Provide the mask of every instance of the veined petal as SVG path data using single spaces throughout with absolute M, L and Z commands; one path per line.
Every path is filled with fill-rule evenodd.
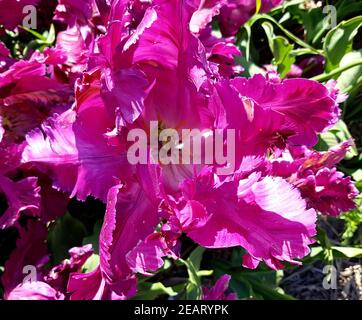
M 316 233 L 315 228 L 316 215 L 314 210 L 307 210 L 305 202 L 296 188 L 280 178 L 266 178 L 251 184 L 241 183 L 244 192 L 239 191 L 236 182 L 227 182 L 216 188 L 208 186 L 209 192 L 195 193 L 194 198 L 202 203 L 206 208 L 211 216 L 205 226 L 194 231 L 189 232 L 188 236 L 202 246 L 210 248 L 223 248 L 237 246 L 241 246 L 246 249 L 249 255 L 253 257 L 253 263 L 244 263 L 249 267 L 256 267 L 259 261 L 264 260 L 269 267 L 275 269 L 282 267 L 281 262 L 300 263 L 294 259 L 300 259 L 309 253 L 308 245 L 314 242 L 312 238 Z M 196 189 L 202 190 L 206 187 L 199 186 L 196 181 Z M 241 194 L 237 200 L 237 193 Z
M 289 79 L 278 82 L 274 81 L 268 81 L 263 75 L 256 75 L 251 79 L 242 78 L 238 78 L 231 81 L 232 85 L 237 89 L 240 95 L 251 99 L 264 109 L 274 111 L 285 117 L 291 129 L 295 133 L 287 139 L 291 144 L 313 146 L 318 142 L 317 134 L 334 124 L 337 120 L 338 116 L 335 112 L 335 102 L 332 98 L 327 88 L 318 82 L 306 79 Z
M 136 247 L 140 240 L 144 239 L 153 232 L 158 222 L 157 207 L 157 202 L 153 199 L 149 199 L 139 185 L 133 184 L 128 187 L 120 186 L 115 186 L 109 190 L 106 213 L 100 237 L 100 267 L 102 272 L 102 276 L 106 282 L 117 295 L 128 297 L 135 294 L 136 283 L 136 279 L 129 266 L 126 259 L 127 254 Z M 132 230 L 131 235 L 128 230 Z

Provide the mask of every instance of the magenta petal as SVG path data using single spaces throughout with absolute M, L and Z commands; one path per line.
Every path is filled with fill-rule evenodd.
M 299 181 L 299 187 L 303 196 L 306 198 L 310 207 L 314 208 L 324 214 L 333 216 L 337 216 L 342 213 L 356 208 L 355 197 L 358 196 L 359 192 L 352 181 L 350 177 L 345 177 L 343 173 L 336 170 L 336 168 L 331 169 L 327 168 L 322 168 L 315 175 L 310 172 L 310 175 L 306 174 L 306 178 Z
M 81 24 L 86 24 L 88 19 L 90 19 L 92 16 L 93 7 L 95 3 L 93 0 L 58 0 L 58 4 L 55 11 L 55 15 L 54 19 L 64 22 L 71 26 L 72 26 L 77 22 Z
M 41 187 L 40 196 L 41 194 L 41 203 L 40 208 L 41 214 L 41 220 L 45 223 L 55 220 L 66 213 L 69 200 L 69 195 L 56 189 L 52 187 L 52 183 L 51 179 L 45 179 L 39 178 L 38 182 Z
M 132 170 L 128 162 L 125 147 L 121 145 L 110 145 L 106 134 L 113 127 L 114 123 L 106 110 L 100 95 L 100 85 L 95 75 L 85 75 L 85 84 L 79 84 L 77 91 L 78 102 L 76 111 L 70 110 L 42 125 L 43 133 L 39 130 L 35 130 L 26 137 L 28 145 L 25 149 L 23 155 L 23 162 L 32 162 L 41 170 L 50 174 L 54 181 L 54 186 L 64 191 L 71 192 L 71 196 L 76 196 L 83 201 L 89 194 L 106 202 L 107 191 L 117 183 L 117 178 L 132 175 Z
M 93 145 L 96 140 L 91 141 L 92 136 L 76 136 L 72 126 L 62 127 L 57 120 L 53 120 L 48 123 L 43 125 L 43 129 L 47 136 L 45 138 L 40 130 L 34 131 L 27 136 L 28 147 L 25 148 L 23 155 L 23 162 L 32 162 L 43 171 L 50 173 L 54 180 L 54 185 L 64 191 L 71 192 L 72 196 L 77 195 L 79 199 L 85 199 L 89 194 L 105 201 L 107 190 L 116 182 L 115 177 L 119 174 L 117 169 L 123 162 L 119 160 L 123 155 L 117 152 L 117 148 L 113 148 L 107 145 L 107 141 L 105 137 L 98 137 L 98 148 Z M 82 140 L 83 137 L 88 140 Z
M 252 269 L 256 269 L 261 261 L 260 259 L 257 259 L 252 256 L 249 254 L 245 254 L 242 261 L 243 261 L 242 265 L 247 268 Z
M 176 215 L 182 227 L 182 231 L 187 232 L 203 227 L 207 222 L 208 219 L 210 218 L 205 207 L 198 201 L 191 200 L 186 203 L 185 207 L 181 210 L 176 212 Z
M 101 300 L 105 293 L 104 282 L 102 279 L 101 274 L 99 267 L 93 271 L 89 273 L 85 274 L 81 273 L 74 273 L 70 276 L 68 284 L 68 291 L 70 294 L 70 300 Z
M 231 277 L 231 276 L 225 274 L 218 279 L 214 286 L 210 289 L 207 288 L 203 288 L 203 296 L 202 300 L 237 300 L 237 297 L 235 293 L 226 294 L 225 292 L 227 291 Z
M 40 203 L 40 197 L 39 193 L 40 189 L 37 185 L 37 178 L 33 177 L 24 179 L 17 182 L 14 182 L 8 178 L 4 176 L 0 176 L 0 191 L 6 198 L 7 203 L 8 207 L 4 214 L 0 218 L 0 229 L 4 229 L 14 225 L 20 216 L 21 213 L 27 211 L 33 215 L 38 215 L 39 211 Z
M 209 101 L 209 107 L 212 111 L 215 118 L 216 126 L 221 129 L 232 129 L 236 130 L 237 145 L 236 152 L 236 160 L 240 162 L 244 156 L 264 156 L 269 149 L 276 147 L 282 149 L 286 146 L 285 140 L 292 131 L 288 126 L 284 117 L 280 114 L 269 109 L 264 108 L 248 97 L 241 97 L 237 91 L 227 79 L 219 82 L 215 87 L 212 95 Z
M 144 239 L 153 232 L 158 221 L 157 210 L 157 204 L 148 198 L 139 186 L 133 184 L 128 188 L 117 186 L 111 188 L 108 195 L 106 215 L 100 236 L 100 266 L 103 278 L 116 294 L 127 297 L 135 293 L 134 288 L 136 284 L 136 280 L 126 260 L 126 254 L 136 247 L 139 241 Z M 128 230 L 132 230 L 131 235 Z
M 18 80 L 22 80 L 25 78 L 32 76 L 44 76 L 46 73 L 46 66 L 42 64 L 35 60 L 20 60 L 15 63 L 5 72 L 0 75 L 0 85 L 3 86 L 7 85 Z
M 62 112 L 69 104 L 71 100 L 71 90 L 69 86 L 47 77 L 47 65 L 40 59 L 45 59 L 44 55 L 36 52 L 32 56 L 29 61 L 21 60 L 11 66 L 9 70 L 0 75 L 1 90 L 0 95 L 1 112 L 4 122 L 5 135 L 9 141 L 13 141 L 17 142 L 22 141 L 28 132 L 41 124 L 47 118 L 56 112 Z
M 106 69 L 103 74 L 102 98 L 103 98 L 106 107 L 112 116 L 117 115 L 116 123 L 117 129 L 128 124 L 132 124 L 139 116 L 143 110 L 144 106 L 144 100 L 147 94 L 148 82 L 143 72 L 136 69 L 124 69 L 113 73 L 110 69 Z
M 78 153 L 75 147 L 75 137 L 71 126 L 63 127 L 54 119 L 52 119 L 42 125 L 43 130 L 46 136 L 44 136 L 42 130 L 34 130 L 26 137 L 27 141 L 27 146 L 24 150 L 22 160 L 24 163 L 33 162 L 37 164 L 43 171 L 47 173 L 54 167 L 54 173 L 51 174 L 54 180 L 55 186 L 65 191 L 71 192 L 76 179 L 77 170 L 74 164 L 76 163 Z
M 2 125 L 2 118 L 0 115 L 0 142 L 1 144 L 5 131 Z
M 238 189 L 239 199 L 236 200 L 236 187 L 233 182 L 226 183 L 215 189 L 198 186 L 197 189 L 204 190 L 201 194 L 195 194 L 195 198 L 203 203 L 211 216 L 205 226 L 193 232 L 188 233 L 189 237 L 201 245 L 210 248 L 222 248 L 236 246 L 243 246 L 251 256 L 259 260 L 264 260 L 269 267 L 276 269 L 282 266 L 279 261 L 287 261 L 293 263 L 298 263 L 295 258 L 300 259 L 309 253 L 308 245 L 314 242 L 312 238 L 315 234 L 315 225 L 316 215 L 314 210 L 306 210 L 306 203 L 300 196 L 299 192 L 288 183 L 279 178 L 265 178 L 257 183 L 254 176 L 251 184 L 246 181 L 241 181 Z M 254 268 L 255 263 L 245 263 Z
M 64 295 L 53 288 L 45 282 L 37 281 L 32 282 L 26 282 L 21 284 L 12 290 L 8 295 L 7 300 L 64 300 Z
M 139 39 L 145 31 L 147 29 L 151 27 L 153 23 L 157 20 L 157 13 L 155 9 L 153 8 L 148 8 L 145 12 L 142 20 L 139 24 L 135 30 L 130 36 L 125 43 L 123 47 L 123 51 L 127 51 L 132 45 L 136 44 Z
M 134 54 L 134 63 L 142 61 L 151 61 L 169 69 L 174 69 L 178 66 L 179 53 L 183 52 L 190 43 L 188 41 L 191 35 L 188 25 L 189 21 L 194 9 L 189 2 L 185 3 L 179 0 L 173 1 L 156 0 L 154 3 L 157 7 L 156 8 L 157 19 L 149 28 L 144 31 L 137 44 L 137 49 Z M 178 23 L 176 25 L 171 22 L 170 17 L 177 19 Z
M 18 26 L 22 24 L 23 19 L 25 18 L 26 14 L 23 13 L 23 8 L 28 5 L 36 6 L 41 0 L 0 0 L 0 25 L 4 25 L 7 29 L 11 30 Z
M 202 0 L 201 2 L 200 0 L 200 5 L 197 11 L 194 12 L 190 22 L 190 28 L 191 32 L 196 33 L 198 33 L 208 25 L 212 20 L 212 18 L 220 13 L 220 8 L 228 1 L 224 0 Z
M 159 234 L 153 234 L 146 238 L 146 240 L 141 242 L 131 251 L 126 255 L 128 265 L 134 273 L 140 273 L 147 276 L 151 276 L 153 272 L 157 271 L 158 269 L 162 267 L 164 263 L 162 259 L 163 257 L 167 256 L 167 246 L 165 242 Z
M 336 166 L 345 156 L 348 150 L 352 146 L 352 141 L 347 141 L 336 146 L 325 152 L 319 152 L 303 147 L 293 147 L 289 148 L 292 159 L 281 161 L 273 161 L 271 168 L 271 174 L 289 179 L 300 191 L 303 197 L 307 200 L 308 207 L 313 208 L 323 214 L 337 216 L 342 213 L 356 208 L 355 198 L 359 193 L 350 177 L 346 176 L 341 172 L 337 171 Z
M 314 146 L 317 142 L 317 134 L 321 132 L 336 122 L 338 115 L 336 114 L 335 103 L 326 87 L 315 81 L 304 79 L 289 79 L 279 82 L 269 81 L 261 75 L 255 75 L 252 79 L 238 78 L 231 81 L 233 85 L 242 96 L 250 98 L 266 110 L 272 110 L 284 116 L 288 122 L 291 130 L 295 131 L 294 135 L 289 138 L 289 142 L 298 145 Z M 304 120 L 309 118 L 309 122 Z
M 43 267 L 48 261 L 48 252 L 46 243 L 47 231 L 46 226 L 39 222 L 29 221 L 27 225 L 26 229 L 20 229 L 19 235 L 20 237 L 17 241 L 15 250 L 14 250 L 5 264 L 5 269 L 1 279 L 2 284 L 4 288 L 4 294 L 5 298 L 20 284 L 25 280 L 40 281 L 44 272 Z M 28 275 L 29 269 L 24 275 L 23 268 L 26 266 L 33 266 L 35 270 L 34 278 L 25 279 L 25 276 Z
M 87 260 L 93 253 L 92 245 L 86 245 L 82 247 L 75 247 L 69 250 L 70 258 L 63 261 L 58 265 L 52 268 L 49 273 L 45 278 L 45 281 L 53 287 L 62 292 L 66 292 L 68 282 L 70 274 L 75 272 L 79 272 L 81 268 Z
M 77 27 L 74 27 L 58 33 L 57 38 L 57 44 L 56 48 L 61 55 L 61 53 L 65 56 L 66 60 L 63 67 L 69 68 L 69 71 L 77 76 L 81 75 L 81 72 L 85 71 L 87 61 L 89 54 L 88 48 L 89 44 L 85 40 L 81 32 L 81 29 Z

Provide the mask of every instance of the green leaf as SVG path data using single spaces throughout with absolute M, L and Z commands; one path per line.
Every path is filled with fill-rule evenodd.
M 337 80 L 337 85 L 340 90 L 345 93 L 349 93 L 352 89 L 356 89 L 361 86 L 362 80 L 362 63 L 345 71 L 341 73 Z M 362 50 L 358 51 L 353 51 L 346 54 L 342 59 L 340 63 L 340 67 L 344 67 L 350 65 L 355 61 L 362 60 Z
M 69 257 L 68 250 L 73 247 L 82 245 L 82 241 L 86 234 L 86 229 L 84 225 L 77 219 L 72 216 L 67 212 L 65 215 L 56 220 L 56 221 L 49 231 L 48 242 L 54 264 L 58 263 L 65 259 Z
M 273 48 L 273 39 L 275 35 L 274 34 L 274 30 L 273 25 L 269 22 L 264 22 L 263 21 L 262 26 L 267 36 L 268 41 L 270 49 L 272 50 Z
M 251 284 L 243 279 L 237 279 L 239 280 L 231 279 L 229 286 L 231 290 L 237 294 L 239 300 L 240 299 L 252 299 L 259 298 L 255 292 L 254 292 Z
M 211 270 L 201 270 L 197 272 L 197 276 L 200 277 L 207 277 L 213 275 L 213 272 L 215 271 Z
M 339 258 L 343 259 L 362 258 L 362 248 L 348 247 L 337 246 L 333 246 L 327 249 L 319 246 L 320 247 L 313 247 L 310 256 L 304 259 L 304 263 L 312 263 L 310 262 L 321 260 L 328 261 L 328 263 L 332 263 L 334 259 Z
M 153 300 L 157 298 L 162 295 L 175 296 L 179 293 L 173 290 L 174 289 L 170 287 L 166 287 L 160 282 L 155 283 L 143 282 L 138 285 L 138 292 L 136 296 L 131 299 L 134 300 Z
M 347 18 L 360 15 L 362 14 L 362 9 L 360 0 L 339 0 L 337 4 L 337 9 L 338 19 L 340 20 L 344 20 Z
M 271 270 L 266 272 L 252 271 L 244 271 L 240 270 L 231 272 L 232 278 L 233 280 L 230 285 L 231 289 L 236 291 L 240 299 L 243 298 L 243 295 L 247 294 L 249 298 L 265 299 L 272 300 L 295 300 L 292 296 L 285 294 L 282 289 L 277 286 L 277 278 L 279 278 L 276 271 Z M 238 291 L 241 289 L 247 290 L 245 291 Z
M 317 240 L 319 244 L 320 244 L 323 249 L 329 249 L 331 248 L 331 244 L 328 236 L 325 230 L 319 227 L 317 227 L 317 232 L 318 230 L 317 236 Z
M 329 72 L 338 67 L 342 59 L 348 52 L 352 51 L 353 40 L 357 33 L 359 28 L 362 24 L 362 16 L 358 16 L 351 19 L 347 21 L 343 21 L 336 27 L 329 31 L 325 39 L 324 46 L 324 51 L 326 55 L 326 71 Z
M 348 259 L 355 258 L 362 258 L 362 248 L 346 247 L 332 247 L 332 249 L 334 253 L 334 257 L 339 258 L 350 258 Z
M 279 65 L 278 66 L 278 72 L 282 78 L 284 78 L 290 70 L 292 65 L 296 60 L 294 56 L 291 54 L 294 47 L 293 45 L 289 44 L 288 40 L 285 38 L 281 36 L 277 36 L 274 40 L 273 47 L 273 51 L 275 60 L 275 64 Z
M 245 38 L 246 36 L 245 45 L 245 56 L 247 61 L 250 61 L 251 42 L 252 32 L 251 27 L 252 26 L 247 23 L 246 23 L 243 29 L 244 31 L 245 29 Z
M 345 221 L 345 224 L 343 234 L 342 233 L 343 244 L 347 245 L 349 242 L 353 237 L 358 229 L 361 224 L 362 226 L 362 214 L 360 210 L 356 209 L 349 212 L 345 213 L 341 216 L 341 219 Z
M 311 252 L 310 254 L 306 260 L 310 260 L 308 258 L 311 258 L 312 260 L 316 260 L 317 257 L 321 255 L 324 249 L 322 248 L 324 247 L 318 246 L 317 247 L 313 247 L 311 248 Z
M 362 192 L 362 180 L 358 180 L 360 181 L 357 181 L 355 185 L 356 185 L 357 189 L 361 192 Z
M 100 258 L 98 254 L 94 254 L 90 256 L 85 263 L 82 268 L 82 273 L 87 273 L 91 272 L 97 268 L 99 264 Z
M 362 103 L 361 94 L 362 84 L 362 80 L 361 80 L 347 93 L 349 94 L 349 98 L 345 104 L 344 115 L 343 113 L 344 118 L 354 122 L 360 121 L 362 118 Z M 361 65 L 362 63 L 362 58 L 361 60 Z
M 53 44 L 56 38 L 55 29 L 53 24 L 51 24 L 50 29 L 47 35 L 46 42 L 49 46 Z
M 314 8 L 307 11 L 302 11 L 303 22 L 303 26 L 304 26 L 307 38 L 307 42 L 315 46 L 317 45 L 321 45 L 322 36 L 327 33 L 329 25 L 325 23 L 325 16 L 323 12 L 322 13 L 322 8 Z
M 186 300 L 200 300 L 202 296 L 202 286 L 200 276 L 199 274 L 200 270 L 200 266 L 203 254 L 206 249 L 199 247 L 192 252 L 187 260 L 179 259 L 180 262 L 186 266 L 189 278 L 186 288 Z
M 296 36 L 292 33 L 276 20 L 272 17 L 268 15 L 264 14 L 257 14 L 246 23 L 246 24 L 249 28 L 256 22 L 260 20 L 266 20 L 271 22 L 277 26 L 285 35 L 287 37 L 303 48 L 307 49 L 311 52 L 309 53 L 319 54 L 323 54 L 323 52 L 314 48 L 310 45 Z
M 354 180 L 358 182 L 362 181 L 362 169 L 358 169 L 356 170 L 351 174 Z
M 274 57 L 273 64 L 278 66 L 278 72 L 283 79 L 290 70 L 292 65 L 296 60 L 294 55 L 291 54 L 294 48 L 294 45 L 289 44 L 288 40 L 284 37 L 280 36 L 275 36 L 274 34 L 273 25 L 269 22 L 265 22 L 261 24 L 264 29 L 267 36 L 269 45 Z
M 205 252 L 205 248 L 201 247 L 197 247 L 190 255 L 188 259 L 186 260 L 189 261 L 194 266 L 196 270 L 200 270 L 201 261 L 204 253 Z
M 243 269 L 239 266 L 234 268 L 231 263 L 223 261 L 218 261 L 214 260 L 209 264 L 215 269 L 215 273 L 218 277 L 223 274 L 228 274 L 232 276 L 232 279 L 230 283 L 230 289 L 237 293 L 239 299 L 245 298 L 260 299 L 283 300 L 293 300 L 293 297 L 284 293 L 278 286 L 282 273 L 267 269 L 261 271 L 260 266 L 258 270 L 249 270 Z
M 22 29 L 28 32 L 41 41 L 43 42 L 41 43 L 45 43 L 47 39 L 46 37 L 32 29 L 27 28 L 27 27 L 22 26 L 18 26 Z
M 43 35 L 31 29 L 22 26 L 18 26 L 33 35 L 36 39 L 32 40 L 24 47 L 23 52 L 23 56 L 27 55 L 30 49 L 32 49 L 42 51 L 47 47 L 51 47 L 53 45 L 56 38 L 56 33 L 55 28 L 53 24 L 51 24 L 49 31 L 44 31 Z

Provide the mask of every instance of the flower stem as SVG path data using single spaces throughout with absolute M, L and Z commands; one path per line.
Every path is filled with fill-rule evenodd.
M 322 82 L 326 81 L 330 79 L 334 76 L 340 74 L 340 73 L 362 64 L 362 59 L 356 59 L 356 60 L 342 67 L 337 68 L 332 71 L 333 72 L 328 73 L 324 73 L 319 75 L 312 78 L 310 79 L 317 81 Z

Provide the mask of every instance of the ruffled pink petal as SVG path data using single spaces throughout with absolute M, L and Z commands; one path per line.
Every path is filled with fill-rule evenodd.
M 336 170 L 336 168 L 331 169 L 327 168 L 322 168 L 315 175 L 311 173 L 303 179 L 299 180 L 298 184 L 302 194 L 307 200 L 309 206 L 321 212 L 321 213 L 333 216 L 337 216 L 352 209 L 356 208 L 356 204 L 354 200 L 359 193 L 359 192 L 352 181 L 350 177 L 345 177 L 343 173 Z
M 212 32 L 212 27 L 208 26 L 199 33 L 198 37 L 200 41 L 201 41 L 205 48 L 208 61 L 213 64 L 216 64 L 219 74 L 224 77 L 229 78 L 240 72 L 243 70 L 241 66 L 236 64 L 235 57 L 238 57 L 242 54 L 235 44 L 235 37 L 225 38 L 220 38 L 215 36 Z
M 41 124 L 47 118 L 56 112 L 62 112 L 67 108 L 72 100 L 71 90 L 68 86 L 46 76 L 46 68 L 45 61 L 39 61 L 46 58 L 35 53 L 29 61 L 20 61 L 16 63 L 7 71 L 0 75 L 0 81 L 3 85 L 0 91 L 0 96 L 1 114 L 7 140 L 17 142 L 22 141 L 28 132 Z
M 93 13 L 93 9 L 95 6 L 95 2 L 92 0 L 58 0 L 58 4 L 56 8 L 55 13 L 54 19 L 61 21 L 73 27 L 76 22 L 82 24 L 86 24 L 87 20 L 91 18 Z
M 140 115 L 144 108 L 144 100 L 147 95 L 149 84 L 143 72 L 137 69 L 124 69 L 113 73 L 109 68 L 103 72 L 102 97 L 107 108 L 111 115 L 116 116 L 116 127 L 119 128 L 128 124 L 132 124 Z
M 313 146 L 318 142 L 317 134 L 334 124 L 338 118 L 338 114 L 336 114 L 336 102 L 330 94 L 326 87 L 319 83 L 308 79 L 289 79 L 279 82 L 273 81 L 269 81 L 261 75 L 257 75 L 250 79 L 240 78 L 231 81 L 233 85 L 242 96 L 252 99 L 265 110 L 271 110 L 285 117 L 289 127 L 294 133 L 288 140 L 291 144 Z
M 35 60 L 20 60 L 15 63 L 6 71 L 0 74 L 0 83 L 1 87 L 5 86 L 17 81 L 17 80 L 21 80 L 30 76 L 44 76 L 46 72 L 46 66 L 42 64 Z M 4 88 L 1 89 L 4 90 Z
M 215 284 L 211 289 L 207 288 L 203 288 L 203 296 L 202 300 L 237 300 L 237 295 L 234 293 L 225 294 L 228 289 L 229 283 L 232 277 L 228 275 L 224 275 L 219 278 Z
M 39 215 L 40 197 L 39 193 L 40 189 L 37 185 L 37 178 L 33 177 L 24 179 L 17 182 L 15 182 L 4 176 L 0 176 L 0 190 L 1 194 L 5 197 L 7 204 L 7 208 L 0 218 L 0 229 L 4 229 L 14 225 L 17 221 L 21 214 L 21 213 L 26 212 L 30 213 L 32 215 Z
M 247 97 L 241 97 L 235 88 L 231 86 L 229 80 L 223 80 L 216 85 L 209 100 L 209 107 L 215 119 L 215 126 L 221 129 L 231 129 L 235 130 L 236 141 L 235 156 L 237 162 L 235 166 L 239 167 L 239 162 L 246 156 L 264 156 L 268 150 L 276 148 L 283 149 L 286 147 L 286 142 L 288 138 L 293 132 L 288 126 L 285 118 L 280 114 L 269 109 L 264 108 L 253 100 Z
M 153 232 L 158 222 L 157 205 L 153 200 L 148 198 L 141 188 L 137 185 L 130 185 L 129 187 L 117 186 L 110 189 L 108 196 L 106 213 L 100 237 L 100 267 L 102 272 L 102 276 L 114 292 L 121 296 L 130 296 L 135 293 L 136 280 L 127 262 L 126 257 L 128 253 L 136 247 L 139 241 L 144 239 Z M 132 230 L 131 235 L 128 230 Z
M 349 148 L 353 145 L 353 141 L 346 141 L 336 146 L 325 152 L 319 152 L 307 148 L 293 147 L 289 148 L 290 152 L 291 158 L 279 161 L 279 160 L 273 161 L 270 170 L 270 174 L 288 179 L 292 183 L 300 190 L 303 197 L 307 200 L 308 207 L 313 208 L 323 214 L 337 216 L 343 212 L 351 210 L 356 207 L 355 198 L 359 193 L 350 177 L 345 177 L 343 173 L 337 171 L 336 166 L 339 162 L 343 160 Z
M 288 183 L 280 178 L 271 178 L 267 177 L 259 181 L 255 174 L 249 184 L 248 179 L 239 181 L 239 188 L 232 182 L 221 184 L 218 188 L 211 185 L 199 186 L 196 181 L 197 189 L 203 190 L 201 194 L 194 194 L 194 198 L 202 202 L 211 216 L 204 227 L 188 233 L 189 237 L 201 245 L 210 248 L 221 248 L 237 246 L 241 246 L 246 249 L 248 253 L 254 257 L 253 263 L 247 263 L 248 267 L 257 267 L 257 260 L 264 260 L 269 267 L 275 269 L 282 267 L 281 261 L 286 261 L 292 263 L 299 263 L 294 259 L 301 259 L 309 253 L 308 245 L 313 243 L 312 237 L 316 234 L 315 227 L 316 215 L 314 210 L 306 210 L 306 204 L 297 190 Z
M 20 285 L 26 281 L 23 280 L 41 281 L 44 271 L 43 267 L 48 261 L 48 252 L 46 243 L 47 233 L 47 229 L 42 223 L 35 221 L 29 221 L 26 228 L 27 229 L 21 228 L 19 234 L 19 238 L 16 244 L 16 249 L 11 254 L 9 258 L 6 262 L 4 272 L 1 278 L 1 282 L 3 286 L 5 299 L 7 299 L 9 295 L 19 285 L 18 291 L 33 288 L 29 285 L 22 289 Z M 33 276 L 28 272 L 33 270 L 23 268 L 29 266 L 34 267 L 36 273 L 32 275 L 35 277 L 33 278 L 24 279 L 28 275 Z
M 125 146 L 110 144 L 105 134 L 113 128 L 113 122 L 105 108 L 100 95 L 100 86 L 96 81 L 79 87 L 76 111 L 70 110 L 55 119 L 51 119 L 42 125 L 43 132 L 36 129 L 27 136 L 27 146 L 23 153 L 23 162 L 32 162 L 44 172 L 49 173 L 54 181 L 54 186 L 64 191 L 71 192 L 71 196 L 76 196 L 83 201 L 89 194 L 106 202 L 108 190 L 117 183 L 117 178 L 125 178 L 133 173 L 128 161 Z
M 199 201 L 189 200 L 186 204 L 184 208 L 176 211 L 176 216 L 178 219 L 181 226 L 183 232 L 188 232 L 192 230 L 196 230 L 204 226 L 207 222 L 210 217 L 206 209 Z
M 31 282 L 26 282 L 19 285 L 10 292 L 7 297 L 7 300 L 63 300 L 65 299 L 64 295 L 53 288 L 45 282 L 37 281 Z
M 68 286 L 68 291 L 70 295 L 70 300 L 100 300 L 104 296 L 105 290 L 105 284 L 102 278 L 101 273 L 99 267 L 89 273 L 75 273 L 71 274 L 69 279 Z
M 203 29 L 212 21 L 213 17 L 219 14 L 220 12 L 220 8 L 228 1 L 224 0 L 220 1 L 221 0 L 201 0 L 199 6 L 198 10 L 193 13 L 190 23 L 190 31 L 197 34 Z
M 58 265 L 52 268 L 49 273 L 44 279 L 47 283 L 61 292 L 66 292 L 68 283 L 69 277 L 72 273 L 79 272 L 81 268 L 87 260 L 93 253 L 92 245 L 86 245 L 82 247 L 75 247 L 70 249 L 69 252 L 70 258 L 63 261 Z
M 161 235 L 162 234 L 156 233 L 151 235 L 141 242 L 131 251 L 126 255 L 127 262 L 132 272 L 136 273 L 140 273 L 147 276 L 151 276 L 152 272 L 156 271 L 163 266 L 164 262 L 163 262 L 162 258 L 168 255 L 168 247 Z
M 149 79 L 150 83 L 155 83 L 145 102 L 144 118 L 148 121 L 161 119 L 165 126 L 169 128 L 196 128 L 200 126 L 200 112 L 205 105 L 206 97 L 197 92 L 208 79 L 211 72 L 207 63 L 205 51 L 198 39 L 189 31 L 189 21 L 196 8 L 193 4 L 176 1 L 171 2 L 162 0 L 154 1 L 157 19 L 150 27 L 143 32 L 134 48 L 132 64 L 141 64 L 145 73 Z M 175 25 L 169 18 L 173 17 L 179 22 Z
M 86 69 L 89 56 L 90 52 L 89 47 L 92 47 L 93 43 L 93 37 L 89 29 L 85 32 L 78 26 L 73 27 L 61 32 L 59 32 L 57 36 L 56 49 L 65 56 L 66 60 L 59 67 L 62 72 L 70 79 L 72 84 Z
M 99 266 L 94 271 L 85 274 L 81 273 L 75 273 L 71 274 L 68 285 L 68 291 L 70 295 L 70 300 L 125 300 L 129 296 L 134 296 L 136 293 L 136 287 L 134 279 L 130 279 L 124 282 L 124 287 L 130 288 L 126 296 L 124 294 L 120 295 L 117 295 L 106 282 L 103 278 Z

